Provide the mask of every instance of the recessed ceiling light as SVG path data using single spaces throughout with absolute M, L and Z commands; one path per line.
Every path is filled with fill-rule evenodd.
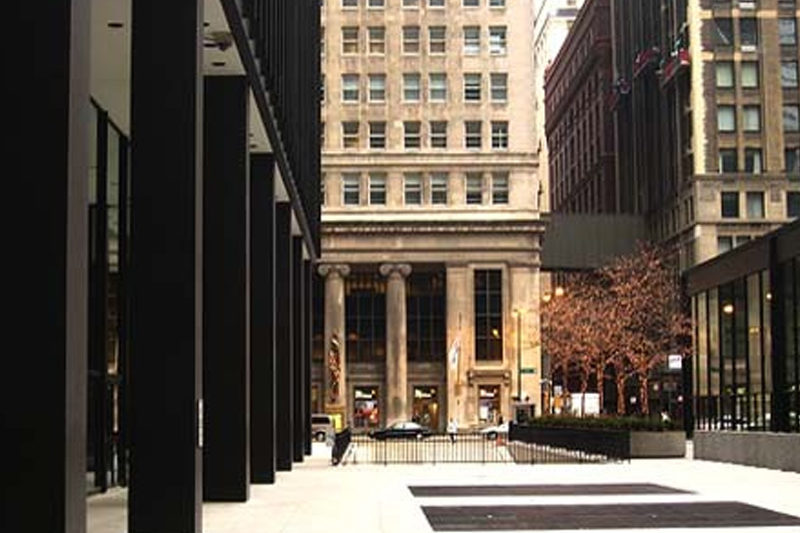
M 259 146 L 255 143 L 252 143 L 248 146 L 251 148 L 256 148 Z
M 109 28 L 120 28 L 124 27 L 124 22 L 112 21 L 107 24 Z
M 216 48 L 217 46 L 218 45 L 214 42 L 204 42 L 204 47 L 209 48 Z
M 210 25 L 211 24 L 207 21 L 204 22 L 204 27 L 209 27 Z
M 250 138 L 254 137 L 254 133 L 253 132 L 249 132 L 249 137 L 252 137 Z
M 212 64 L 212 66 L 217 67 L 222 67 L 226 65 L 226 62 L 224 61 L 213 61 Z

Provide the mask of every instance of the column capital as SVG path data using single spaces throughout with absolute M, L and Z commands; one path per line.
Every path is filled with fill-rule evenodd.
M 397 275 L 403 278 L 407 277 L 411 273 L 412 269 L 410 264 L 404 263 L 385 263 L 379 266 L 379 271 L 382 276 L 391 277 Z
M 344 264 L 324 263 L 319 265 L 317 269 L 319 274 L 325 277 L 337 275 L 341 277 L 345 277 L 349 275 L 351 270 L 348 264 Z

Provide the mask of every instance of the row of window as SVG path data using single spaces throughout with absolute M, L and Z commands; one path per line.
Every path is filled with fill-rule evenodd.
M 362 98 L 362 83 L 360 74 L 348 73 L 341 76 L 341 102 L 346 103 L 358 103 L 364 100 L 370 103 L 384 103 L 387 99 L 387 75 L 380 73 L 366 75 L 366 90 Z M 440 72 L 428 74 L 427 93 L 427 101 L 432 102 L 447 102 L 449 91 L 447 73 Z M 423 92 L 422 76 L 418 73 L 403 73 L 402 78 L 402 102 L 417 103 L 422 102 Z M 477 103 L 481 102 L 483 98 L 483 73 L 464 73 L 463 78 L 463 101 Z M 508 73 L 490 73 L 488 77 L 489 81 L 489 93 L 490 101 L 494 103 L 506 103 L 508 98 Z M 321 101 L 324 102 L 326 98 L 325 80 L 324 73 L 321 77 Z
M 742 171 L 746 173 L 758 174 L 764 171 L 762 149 L 758 147 L 746 147 L 744 150 L 744 165 L 742 169 L 739 164 L 739 154 L 737 148 L 719 148 L 719 172 L 724 173 L 732 173 Z M 793 147 L 784 149 L 784 167 L 786 172 L 791 173 L 796 173 L 800 172 L 800 148 L 796 147 Z
M 387 48 L 387 38 L 385 26 L 371 26 L 366 28 L 366 52 L 371 55 L 385 55 Z M 402 53 L 408 55 L 419 55 L 423 49 L 422 36 L 422 30 L 420 26 L 402 26 Z M 427 50 L 430 55 L 444 55 L 447 51 L 447 26 L 427 26 L 428 37 Z M 507 54 L 508 38 L 506 26 L 488 26 L 488 32 L 489 54 L 497 56 Z M 361 28 L 357 26 L 346 26 L 341 28 L 342 55 L 355 55 L 362 52 L 360 40 Z M 464 26 L 462 30 L 464 55 L 480 55 L 482 47 L 482 35 L 481 26 Z M 321 29 L 321 52 L 325 54 L 325 28 Z
M 728 133 L 737 131 L 737 105 L 719 104 L 717 107 L 717 123 L 718 131 L 722 133 Z M 742 105 L 740 112 L 742 116 L 741 124 L 743 132 L 749 133 L 760 132 L 762 127 L 761 114 L 761 105 Z M 783 105 L 782 111 L 783 123 L 783 132 L 796 132 L 800 131 L 800 107 L 796 104 Z
M 423 140 L 422 121 L 404 121 L 403 126 L 403 148 L 413 150 L 424 148 L 448 148 L 448 121 L 428 121 L 427 136 L 427 146 L 423 146 Z M 491 150 L 505 150 L 509 148 L 509 123 L 505 121 L 490 121 L 490 132 Z M 387 137 L 387 121 L 369 121 L 368 126 L 368 148 L 373 149 L 384 149 L 388 148 Z M 464 147 L 468 149 L 483 149 L 483 121 L 464 121 Z M 342 149 L 357 149 L 361 147 L 361 138 L 360 123 L 356 121 L 346 121 L 341 123 Z M 325 148 L 325 123 L 321 123 L 322 136 L 321 145 Z
M 764 193 L 761 191 L 746 191 L 744 194 L 745 198 L 746 218 L 751 219 L 762 219 L 766 216 L 764 200 Z M 724 218 L 740 218 L 740 211 L 741 195 L 739 191 L 723 191 L 721 194 L 721 216 Z M 787 191 L 786 195 L 786 216 L 792 218 L 800 216 L 800 192 L 791 191 Z
M 446 172 L 434 172 L 427 174 L 419 172 L 408 172 L 403 174 L 403 205 L 448 205 L 450 175 Z M 387 205 L 387 174 L 382 172 L 369 172 L 367 190 L 362 192 L 362 175 L 357 172 L 342 173 L 341 204 L 346 206 L 369 205 Z M 464 177 L 465 181 L 465 195 L 464 200 L 467 205 L 480 205 L 486 202 L 500 205 L 509 203 L 509 172 L 494 172 L 485 177 L 481 172 L 467 172 Z M 325 202 L 325 181 L 323 178 L 321 192 L 323 206 Z
M 341 0 L 341 7 L 347 9 L 357 8 L 363 3 L 369 8 L 384 8 L 388 2 L 385 0 Z M 444 8 L 448 0 L 400 0 L 402 7 L 407 8 L 418 8 L 423 4 L 433 8 Z M 461 0 L 462 7 L 479 7 L 483 4 L 482 0 Z M 502 8 L 506 6 L 506 0 L 487 0 L 489 7 L 496 8 Z M 324 6 L 324 0 L 320 0 L 320 6 Z
M 738 21 L 738 29 L 739 47 L 744 51 L 754 51 L 759 42 L 759 30 L 758 19 L 754 17 L 742 17 L 737 19 L 720 17 L 714 19 L 714 38 L 716 46 L 735 46 L 735 21 Z M 797 45 L 796 19 L 787 17 L 778 19 L 779 43 L 783 46 L 792 46 Z
M 739 86 L 745 89 L 751 88 L 755 89 L 760 86 L 760 73 L 758 61 L 741 61 L 739 64 Z M 722 61 L 716 60 L 716 87 L 721 89 L 734 88 L 736 83 L 735 68 L 736 63 L 732 61 Z M 798 62 L 794 60 L 781 61 L 780 81 L 783 88 L 798 88 Z

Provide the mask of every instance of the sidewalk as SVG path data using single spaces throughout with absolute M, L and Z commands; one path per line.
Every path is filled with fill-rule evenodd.
M 641 503 L 669 503 L 722 501 L 741 502 L 800 517 L 800 474 L 686 459 L 662 460 L 635 460 L 630 463 L 608 464 L 539 465 L 494 464 L 478 465 L 443 464 L 431 465 L 355 465 L 329 467 L 330 448 L 315 443 L 313 456 L 289 473 L 279 473 L 276 485 L 253 485 L 248 503 L 208 503 L 203 505 L 204 533 L 258 533 L 262 532 L 311 533 L 361 532 L 368 533 L 411 533 L 432 531 L 421 506 L 572 505 Z M 502 496 L 414 497 L 408 487 L 412 485 L 519 485 L 542 484 L 595 484 L 600 483 L 651 483 L 692 492 L 688 494 Z M 90 533 L 120 533 L 124 531 L 124 490 L 90 498 Z M 800 533 L 800 526 L 663 529 L 647 529 L 651 532 L 667 531 L 749 533 L 768 531 Z M 623 531 L 631 533 L 634 529 L 602 530 L 606 532 Z

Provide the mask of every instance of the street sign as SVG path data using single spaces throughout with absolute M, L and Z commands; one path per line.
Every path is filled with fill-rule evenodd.
M 679 354 L 669 354 L 668 357 L 668 370 L 682 370 L 682 356 Z
M 534 367 L 524 367 L 520 369 L 520 373 L 523 374 L 536 374 L 536 368 Z

